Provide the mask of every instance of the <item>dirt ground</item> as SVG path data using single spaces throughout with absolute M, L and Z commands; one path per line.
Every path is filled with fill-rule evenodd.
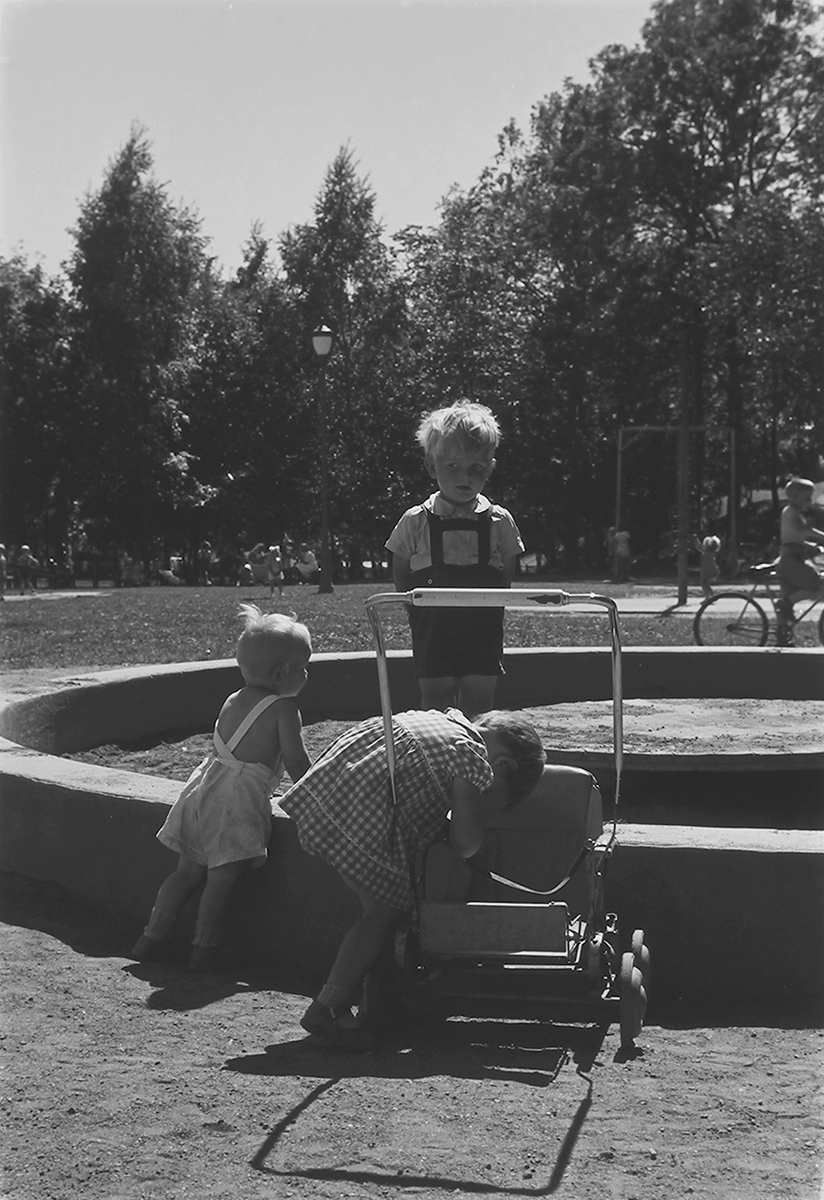
M 821 1200 L 824 1156 L 824 1029 L 786 1028 L 781 1015 L 760 1013 L 756 1024 L 740 1016 L 660 1011 L 640 1035 L 634 1054 L 620 1051 L 618 1029 L 517 1022 L 449 1021 L 394 1033 L 373 1053 L 354 1056 L 317 1051 L 297 1025 L 314 981 L 262 977 L 245 968 L 197 976 L 175 962 L 136 964 L 127 955 L 138 929 L 59 889 L 10 876 L 3 881 L 2 924 L 3 1179 L 0 1200 L 192 1198 L 296 1198 L 413 1196 L 436 1200 L 447 1194 L 516 1197 L 566 1196 L 571 1200 L 664 1200 L 683 1195 L 708 1200 Z M 203 746 L 185 743 L 197 762 Z

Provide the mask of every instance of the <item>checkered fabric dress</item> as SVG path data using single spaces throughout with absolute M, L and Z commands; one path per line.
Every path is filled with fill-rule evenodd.
M 306 852 L 324 859 L 374 897 L 402 910 L 412 908 L 411 868 L 419 852 L 441 836 L 449 806 L 452 779 L 462 777 L 481 790 L 490 786 L 493 777 L 482 736 L 458 710 L 450 709 L 446 711 L 410 711 L 393 717 L 396 764 L 397 808 L 393 810 L 382 718 L 373 718 L 359 724 L 332 744 L 307 772 L 279 801 L 279 806 L 296 822 L 300 842 Z

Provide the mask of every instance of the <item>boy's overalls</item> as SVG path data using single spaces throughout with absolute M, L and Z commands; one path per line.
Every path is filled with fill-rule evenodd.
M 418 608 L 410 605 L 409 614 L 416 674 L 422 678 L 503 674 L 503 608 Z M 504 587 L 502 570 L 489 565 L 491 529 L 491 514 L 488 510 L 475 519 L 455 517 L 440 518 L 426 508 L 432 565 L 413 571 L 410 577 L 411 588 L 429 588 Z M 457 530 L 475 531 L 478 539 L 478 562 L 470 565 L 446 564 L 443 555 L 443 532 Z

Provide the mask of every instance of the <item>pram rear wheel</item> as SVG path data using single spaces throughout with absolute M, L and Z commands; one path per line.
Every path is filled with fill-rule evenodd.
M 626 1049 L 632 1046 L 635 1039 L 641 1032 L 647 1001 L 642 972 L 635 964 L 635 955 L 631 951 L 623 954 L 619 979 L 620 1023 L 621 1046 Z
M 645 934 L 643 929 L 636 929 L 632 934 L 631 949 L 636 967 L 641 971 L 644 988 L 648 993 L 651 977 L 651 961 L 649 949 L 645 943 Z

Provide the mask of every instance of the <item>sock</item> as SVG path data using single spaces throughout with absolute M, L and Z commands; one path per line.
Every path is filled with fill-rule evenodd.
M 152 910 L 149 920 L 144 930 L 144 936 L 156 941 L 164 941 L 169 937 L 179 914 L 178 910 L 174 909 L 161 908 L 156 905 Z

